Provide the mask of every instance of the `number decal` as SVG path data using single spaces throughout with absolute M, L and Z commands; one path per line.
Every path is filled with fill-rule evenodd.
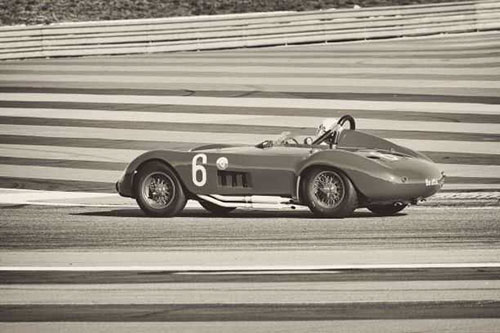
M 198 154 L 193 157 L 192 162 L 192 179 L 194 184 L 199 187 L 206 185 L 207 177 L 206 169 L 203 165 L 207 164 L 207 156 L 204 154 Z

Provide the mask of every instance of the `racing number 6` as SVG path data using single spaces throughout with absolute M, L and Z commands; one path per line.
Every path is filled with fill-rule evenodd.
M 193 157 L 192 162 L 192 179 L 194 184 L 199 187 L 203 186 L 206 184 L 207 176 L 206 169 L 203 165 L 207 163 L 207 156 L 204 154 L 198 154 Z M 200 172 L 201 173 L 201 177 L 199 177 Z M 199 161 L 201 158 L 201 162 Z

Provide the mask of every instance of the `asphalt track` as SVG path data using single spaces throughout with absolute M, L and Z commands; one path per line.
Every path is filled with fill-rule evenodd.
M 318 331 L 401 332 L 442 331 L 497 332 L 500 322 L 500 247 L 498 191 L 500 184 L 499 32 L 487 32 L 408 39 L 243 50 L 63 59 L 40 59 L 0 62 L 0 187 L 72 192 L 0 191 L 0 332 L 174 331 L 183 332 Z M 313 218 L 306 210 L 236 212 L 226 217 L 214 217 L 191 205 L 181 216 L 170 219 L 145 218 L 133 203 L 108 204 L 108 197 L 87 198 L 80 191 L 109 193 L 126 163 L 143 151 L 158 148 L 182 148 L 209 142 L 252 144 L 291 129 L 299 135 L 311 135 L 321 119 L 348 113 L 355 116 L 361 129 L 425 152 L 449 174 L 446 190 L 489 190 L 475 203 L 449 192 L 446 200 L 410 208 L 395 217 L 379 218 L 362 209 L 351 218 L 335 220 Z M 87 203 L 75 206 L 71 200 L 86 198 Z
M 315 218 L 306 211 L 238 211 L 226 217 L 215 217 L 198 208 L 188 208 L 179 218 L 146 218 L 139 209 L 127 207 L 63 207 L 9 204 L 1 209 L 0 328 L 4 331 L 40 331 L 61 330 L 82 331 L 90 329 L 118 331 L 124 329 L 192 331 L 246 331 L 329 331 L 333 329 L 365 331 L 429 331 L 446 330 L 496 332 L 500 311 L 500 233 L 498 227 L 499 204 L 486 207 L 413 207 L 394 217 L 377 217 L 362 209 L 351 218 L 336 220 Z
M 498 224 L 499 205 L 488 207 L 414 207 L 404 211 L 408 214 L 391 217 L 376 217 L 366 210 L 359 210 L 353 218 L 337 220 L 314 218 L 308 210 L 264 211 L 239 211 L 226 217 L 213 217 L 200 208 L 186 209 L 179 217 L 160 219 L 148 218 L 137 208 L 70 208 L 14 205 L 2 207 L 2 223 L 0 248 L 4 250 L 29 249 L 37 250 L 84 249 L 109 250 L 117 249 L 152 250 L 175 250 L 202 249 L 217 250 L 240 249 L 245 250 L 300 249 L 356 249 L 363 250 L 406 248 L 413 250 L 418 248 L 477 249 L 494 248 L 499 245 L 500 231 Z

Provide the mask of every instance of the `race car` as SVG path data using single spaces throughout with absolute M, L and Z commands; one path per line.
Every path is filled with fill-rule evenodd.
M 391 215 L 436 193 L 443 185 L 445 176 L 431 160 L 423 154 L 369 134 L 357 131 L 354 118 L 348 114 L 335 121 L 327 120 L 321 124 L 315 138 L 307 137 L 302 141 L 286 133 L 277 140 L 267 140 L 255 145 L 240 145 L 218 144 L 205 145 L 184 150 L 154 150 L 140 155 L 130 163 L 115 187 L 121 196 L 135 198 L 141 209 L 149 216 L 174 216 L 184 208 L 188 199 L 196 200 L 206 209 L 215 214 L 226 214 L 237 208 L 257 209 L 291 207 L 298 205 L 307 206 L 317 216 L 331 218 L 349 217 L 355 209 L 365 207 L 377 215 Z

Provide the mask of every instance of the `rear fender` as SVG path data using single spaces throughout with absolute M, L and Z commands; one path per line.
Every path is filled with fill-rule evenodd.
M 314 154 L 301 165 L 299 167 L 297 171 L 298 179 L 296 194 L 299 202 L 301 202 L 301 181 L 307 172 L 316 167 L 320 167 L 336 169 L 346 175 L 351 181 L 359 194 L 365 197 L 369 197 L 374 194 L 373 189 L 382 184 L 394 181 L 394 177 L 389 167 L 348 151 L 338 150 L 333 151 L 321 151 Z

